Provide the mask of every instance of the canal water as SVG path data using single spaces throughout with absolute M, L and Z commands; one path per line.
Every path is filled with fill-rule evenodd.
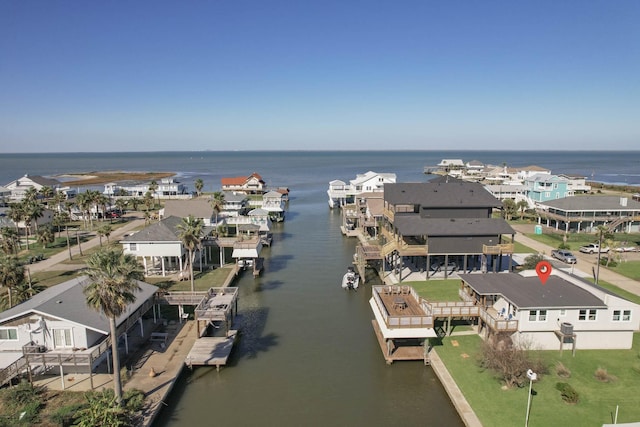
M 321 187 L 316 184 L 293 188 L 286 221 L 275 226 L 273 245 L 264 251 L 265 263 L 263 274 L 256 280 L 247 272 L 234 284 L 240 288 L 238 325 L 241 330 L 241 336 L 228 365 L 219 372 L 209 368 L 186 369 L 155 425 L 166 427 L 214 425 L 228 426 L 276 425 L 280 426 L 381 425 L 459 426 L 463 425 L 432 369 L 421 362 L 397 362 L 390 366 L 386 365 L 371 325 L 372 313 L 368 302 L 375 276 L 356 292 L 341 289 L 341 279 L 353 256 L 356 240 L 344 238 L 340 232 L 340 212 L 328 210 L 325 191 L 329 181 L 323 179 Z

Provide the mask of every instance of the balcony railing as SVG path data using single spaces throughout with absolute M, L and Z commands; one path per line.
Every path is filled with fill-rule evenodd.
M 514 252 L 514 244 L 510 243 L 509 244 L 487 245 L 483 245 L 483 254 L 491 255 L 510 254 Z

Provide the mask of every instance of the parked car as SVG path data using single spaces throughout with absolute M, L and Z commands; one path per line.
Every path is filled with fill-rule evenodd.
M 615 249 L 615 251 L 620 252 L 636 252 L 640 250 L 640 247 L 632 243 L 628 242 L 621 242 Z
M 603 253 L 608 253 L 610 248 L 606 247 L 599 247 L 599 244 L 595 243 L 592 243 L 587 245 L 580 247 L 579 251 L 583 253 L 593 254 L 598 252 Z
M 576 258 L 570 251 L 566 250 L 558 249 L 559 250 L 554 250 L 550 253 L 552 257 L 569 264 L 574 264 L 578 263 Z

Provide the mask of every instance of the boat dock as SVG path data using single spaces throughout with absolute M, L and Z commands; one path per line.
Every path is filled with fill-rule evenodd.
M 186 365 L 191 368 L 194 366 L 215 366 L 219 372 L 220 367 L 226 364 L 238 335 L 238 330 L 230 330 L 228 337 L 201 337 L 195 341 L 185 360 Z

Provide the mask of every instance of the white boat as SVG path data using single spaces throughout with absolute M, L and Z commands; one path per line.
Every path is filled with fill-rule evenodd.
M 359 285 L 359 275 L 355 271 L 353 267 L 348 267 L 347 271 L 344 275 L 342 281 L 342 289 L 357 289 Z

